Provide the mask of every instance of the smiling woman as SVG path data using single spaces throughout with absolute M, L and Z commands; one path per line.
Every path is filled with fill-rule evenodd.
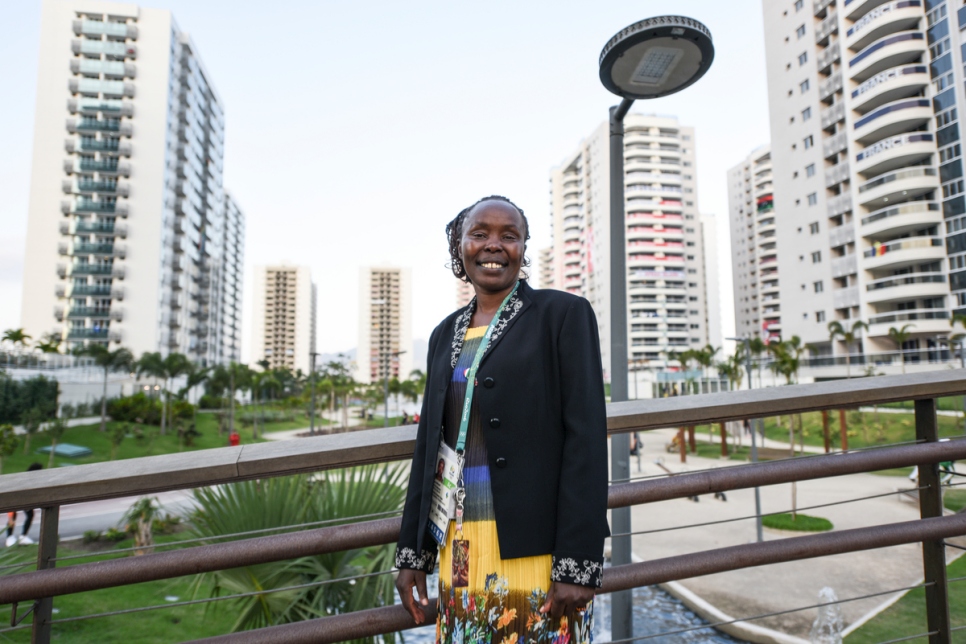
M 425 621 L 426 576 L 440 559 L 437 641 L 550 642 L 559 637 L 576 643 L 590 641 L 594 596 L 601 582 L 606 521 L 607 474 L 604 394 L 596 317 L 587 300 L 561 291 L 532 289 L 519 274 L 526 261 L 527 222 L 522 210 L 506 198 L 493 195 L 464 210 L 446 226 L 454 275 L 472 285 L 477 295 L 470 304 L 447 317 L 434 331 L 429 342 L 427 381 L 396 560 L 400 598 L 417 623 Z

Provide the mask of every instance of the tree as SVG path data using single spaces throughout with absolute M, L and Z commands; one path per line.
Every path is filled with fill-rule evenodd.
M 150 352 L 142 355 L 137 364 L 137 372 L 139 377 L 145 374 L 162 380 L 162 408 L 160 434 L 165 436 L 167 420 L 167 412 L 170 402 L 170 381 L 183 375 L 191 368 L 191 364 L 187 357 L 179 353 L 171 353 L 163 358 L 159 352 Z
M 180 389 L 177 394 L 177 399 L 184 400 L 187 394 L 194 388 L 207 382 L 210 376 L 212 369 L 199 366 L 190 362 L 187 371 L 185 372 L 186 380 L 185 386 Z M 197 399 L 193 409 L 192 425 L 197 428 L 197 416 L 198 402 Z
M 54 464 L 55 453 L 57 445 L 68 428 L 67 422 L 61 418 L 56 418 L 46 424 L 44 431 L 51 440 L 48 468 L 52 468 Z
M 127 348 L 119 348 L 112 351 L 108 349 L 106 345 L 96 344 L 91 344 L 79 350 L 78 355 L 85 355 L 93 358 L 95 365 L 103 369 L 103 385 L 101 405 L 101 418 L 100 431 L 104 432 L 106 428 L 107 388 L 109 373 L 119 371 L 129 371 L 134 369 L 135 361 L 133 356 Z
M 905 324 L 901 328 L 891 327 L 888 331 L 888 336 L 896 345 L 900 355 L 902 369 L 902 373 L 905 373 L 905 354 L 903 350 L 904 343 L 911 337 L 912 332 L 908 330 L 914 328 L 914 325 L 910 324 Z
M 130 427 L 129 423 L 118 423 L 112 427 L 109 433 L 109 437 L 111 445 L 110 460 L 115 460 L 117 449 L 130 431 Z
M 46 354 L 55 353 L 53 354 L 59 353 L 59 349 L 62 339 L 60 334 L 55 332 L 51 332 L 44 334 L 43 338 L 35 344 L 35 348 Z
M 135 552 L 136 556 L 150 553 L 153 548 L 153 538 L 152 525 L 154 520 L 160 516 L 160 507 L 156 497 L 143 497 L 134 503 L 122 518 L 120 523 L 129 531 L 134 526 L 134 532 Z
M 24 449 L 24 454 L 28 454 L 31 437 L 39 430 L 44 418 L 43 414 L 40 409 L 35 407 L 26 412 L 23 417 L 23 427 L 25 432 Z
M 3 459 L 13 455 L 19 445 L 19 439 L 14 430 L 12 425 L 8 424 L 0 425 L 0 474 L 2 474 L 3 463 Z
M 863 330 L 868 331 L 868 325 L 860 320 L 855 321 L 848 330 L 838 321 L 836 320 L 828 323 L 827 327 L 829 332 L 830 341 L 834 342 L 838 337 L 846 344 L 847 372 L 847 378 L 851 378 L 851 352 L 852 346 L 859 338 L 859 331 Z
M 23 328 L 18 328 L 16 329 L 9 329 L 3 332 L 2 341 L 8 342 L 15 347 L 19 345 L 24 349 L 27 345 L 27 341 L 33 337 L 25 333 Z
M 393 567 L 394 548 L 389 544 L 206 573 L 197 576 L 192 584 L 196 597 L 202 588 L 213 587 L 212 595 L 247 593 L 251 595 L 226 602 L 218 602 L 213 609 L 228 611 L 237 618 L 232 626 L 232 632 L 394 604 L 393 579 L 391 575 L 357 577 Z M 195 490 L 191 525 L 195 536 L 216 542 L 224 535 L 255 530 L 271 530 L 304 523 L 338 520 L 351 521 L 360 516 L 400 510 L 405 496 L 404 470 L 397 466 L 370 465 L 355 468 L 326 472 L 324 479 L 302 475 L 241 482 Z M 309 587 L 283 592 L 268 592 L 275 589 L 305 584 Z M 324 579 L 332 583 L 310 585 Z

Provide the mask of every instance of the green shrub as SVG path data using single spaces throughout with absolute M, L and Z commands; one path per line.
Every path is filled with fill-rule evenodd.
M 58 392 L 58 384 L 56 380 L 49 380 L 41 375 L 25 380 L 14 380 L 0 370 L 0 423 L 22 424 L 24 414 L 33 409 L 39 410 L 42 421 L 52 419 L 56 416 Z
M 88 544 L 94 543 L 100 540 L 102 535 L 101 531 L 93 530 L 88 530 L 83 533 L 83 537 L 82 539 L 83 543 Z
M 104 533 L 103 538 L 108 541 L 117 542 L 122 541 L 128 537 L 127 532 L 119 530 L 113 527 L 111 527 Z
M 943 493 L 943 499 L 945 507 L 950 510 L 956 512 L 962 512 L 966 506 L 966 490 L 945 489 Z
M 762 516 L 762 525 L 769 528 L 781 530 L 809 532 L 821 532 L 833 530 L 833 524 L 825 518 L 815 517 L 799 513 L 793 518 L 792 514 L 788 513 L 776 514 Z
M 152 425 L 160 425 L 161 413 L 161 402 L 144 394 L 142 391 L 131 396 L 123 397 L 108 401 L 107 412 L 112 420 L 124 422 L 141 422 Z
M 203 394 L 198 403 L 198 407 L 202 409 L 219 409 L 228 405 L 228 399 L 225 397 L 213 396 L 209 394 Z

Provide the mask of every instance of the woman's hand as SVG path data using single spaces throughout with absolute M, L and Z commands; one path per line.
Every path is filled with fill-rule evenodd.
M 403 605 L 413 618 L 416 624 L 422 624 L 427 620 L 421 606 L 428 606 L 426 583 L 426 572 L 409 569 L 401 569 L 396 580 L 396 587 Z M 419 594 L 418 604 L 413 595 L 414 586 Z
M 544 604 L 540 609 L 540 614 L 550 612 L 553 619 L 558 619 L 563 615 L 577 609 L 582 609 L 595 597 L 595 589 L 584 586 L 553 581 Z

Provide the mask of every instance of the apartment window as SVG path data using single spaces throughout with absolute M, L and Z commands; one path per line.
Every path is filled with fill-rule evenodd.
M 948 38 L 946 38 L 941 41 L 930 46 L 930 51 L 932 59 L 935 60 L 937 59 L 950 50 L 950 43 Z
M 690 261 L 694 261 L 695 257 L 696 256 L 691 255 L 687 255 L 687 260 Z
M 798 62 L 800 66 L 805 64 L 807 61 L 807 52 L 802 52 L 798 57 Z
M 816 251 L 811 253 L 812 264 L 821 262 L 821 251 Z
M 804 4 L 804 0 L 796 0 L 795 4 L 794 5 L 796 12 L 801 10 L 803 8 Z
M 927 15 L 927 23 L 928 27 L 931 27 L 938 22 L 947 16 L 946 5 L 944 3 L 937 8 L 931 11 Z
M 806 32 L 806 28 L 804 24 L 802 24 L 797 28 L 796 33 L 796 34 L 798 38 L 802 38 L 805 34 Z
M 806 107 L 801 113 L 802 119 L 804 121 L 808 121 L 811 117 L 811 109 L 810 107 Z
M 800 89 L 801 93 L 805 93 L 809 89 L 810 85 L 808 79 L 806 79 L 800 83 Z
M 966 269 L 966 255 L 960 255 L 949 258 L 949 266 L 950 270 L 959 270 Z
M 810 177 L 814 176 L 816 171 L 815 164 L 810 164 L 805 168 L 806 172 L 806 177 Z
M 959 143 L 942 149 L 939 152 L 940 165 L 961 156 L 961 148 Z
M 824 311 L 819 311 L 815 313 L 816 322 L 819 323 L 824 323 L 826 319 Z
M 934 91 L 937 94 L 952 86 L 954 81 L 953 74 L 954 73 L 950 72 L 941 76 L 933 81 Z
M 815 293 L 822 293 L 824 289 L 823 288 L 823 282 L 821 281 L 817 281 L 813 283 L 813 289 Z
M 818 234 L 820 229 L 820 225 L 819 222 L 814 222 L 809 225 L 810 234 Z
M 964 192 L 964 184 L 962 179 L 961 179 L 942 185 L 942 191 L 944 199 L 947 198 L 958 195 Z
M 817 204 L 817 193 L 812 192 L 814 193 L 810 193 L 807 197 L 807 201 L 809 206 L 813 206 Z
M 936 115 L 936 121 L 937 129 L 940 129 L 949 124 L 957 119 L 957 113 L 955 108 L 949 109 Z
M 813 135 L 809 135 L 803 139 L 803 144 L 805 149 L 810 149 L 814 144 L 814 140 Z

